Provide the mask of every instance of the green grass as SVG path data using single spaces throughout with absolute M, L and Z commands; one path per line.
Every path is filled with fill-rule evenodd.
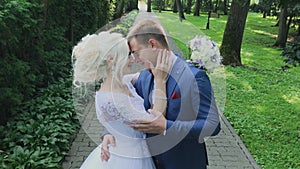
M 278 28 L 273 26 L 277 21 L 273 18 L 263 19 L 261 15 L 253 13 L 249 13 L 245 30 L 241 52 L 242 62 L 245 66 L 236 68 L 225 66 L 226 84 L 226 100 L 224 113 L 231 123 L 261 168 L 271 169 L 276 168 L 280 169 L 287 168 L 300 168 L 300 153 L 299 149 L 300 145 L 300 79 L 300 67 L 293 68 L 283 72 L 280 67 L 284 65 L 283 59 L 280 55 L 282 50 L 271 47 L 276 38 Z M 177 40 L 175 41 L 179 47 L 186 51 L 186 43 L 193 35 L 203 33 L 209 36 L 221 46 L 222 39 L 227 19 L 226 15 L 219 18 L 211 18 L 210 26 L 211 30 L 205 30 L 207 19 L 206 15 L 195 17 L 191 15 L 186 15 L 186 20 L 180 23 L 178 19 L 178 15 L 168 12 L 156 13 L 164 26 L 171 35 L 176 35 Z M 186 56 L 189 53 L 184 52 Z

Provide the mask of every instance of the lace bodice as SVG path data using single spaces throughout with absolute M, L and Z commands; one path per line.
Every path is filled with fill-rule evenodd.
M 122 156 L 133 157 L 137 157 L 135 158 L 150 156 L 147 147 L 144 134 L 131 128 L 128 124 L 128 122 L 132 122 L 132 119 L 137 118 L 147 118 L 151 119 L 155 117 L 144 110 L 143 99 L 139 96 L 138 96 L 133 87 L 129 82 L 128 87 L 133 95 L 131 96 L 122 93 L 106 92 L 102 92 L 100 91 L 96 92 L 96 108 L 97 118 L 108 131 L 115 137 L 116 141 L 116 147 L 111 147 L 110 150 L 118 155 Z

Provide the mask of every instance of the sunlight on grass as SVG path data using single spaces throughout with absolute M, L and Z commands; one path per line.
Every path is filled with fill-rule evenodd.
M 253 91 L 252 87 L 251 86 L 249 83 L 250 82 L 245 81 L 243 83 L 242 81 L 243 88 L 244 90 L 249 91 Z
M 178 16 L 167 15 L 163 15 L 163 13 L 156 13 L 160 21 L 168 31 L 170 37 L 175 38 L 187 44 L 189 40 L 190 40 L 197 35 L 203 35 L 204 33 L 194 25 L 191 22 L 184 20 L 181 22 L 179 21 Z M 182 31 L 177 31 L 180 30 Z
M 277 36 L 277 34 L 272 34 L 264 31 L 258 30 L 253 30 L 253 32 L 257 34 L 264 35 L 268 36 L 272 38 L 276 38 Z
M 298 105 L 295 107 L 298 107 L 298 109 L 296 109 L 300 111 L 299 109 L 300 109 L 300 95 L 296 96 L 297 95 L 288 94 L 290 95 L 285 95 L 281 96 L 289 103 L 291 104 Z M 298 94 L 300 93 L 299 91 Z

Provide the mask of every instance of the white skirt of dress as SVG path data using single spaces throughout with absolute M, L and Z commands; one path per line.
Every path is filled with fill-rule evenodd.
M 80 169 L 155 169 L 155 166 L 151 157 L 139 158 L 132 158 L 119 156 L 114 154 L 110 153 L 110 159 L 107 161 L 101 161 L 101 144 L 93 150 L 89 155 L 81 166 Z

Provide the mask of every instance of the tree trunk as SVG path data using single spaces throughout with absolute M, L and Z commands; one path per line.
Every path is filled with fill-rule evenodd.
M 219 0 L 214 1 L 216 2 L 214 10 L 215 13 L 218 13 L 218 8 Z
M 200 16 L 200 12 L 201 0 L 196 0 L 195 4 L 194 15 L 195 16 Z
M 135 9 L 138 9 L 138 0 L 128 0 L 126 1 L 125 12 L 129 12 Z
M 159 0 L 159 13 L 161 13 L 163 2 L 163 0 Z
M 121 18 L 121 16 L 122 16 L 124 12 L 125 2 L 124 0 L 120 0 L 120 1 L 117 6 L 116 9 L 116 11 L 113 17 L 115 19 Z
M 212 2 L 212 0 L 209 0 L 209 5 L 208 18 L 206 28 L 208 30 L 210 26 L 210 19 L 213 5 Z
M 189 14 L 191 13 L 192 1 L 193 0 L 187 0 L 186 13 Z
M 174 0 L 173 11 L 173 13 L 177 13 L 178 12 L 177 1 L 178 0 Z
M 298 32 L 297 36 L 300 36 L 300 22 L 298 22 Z
M 288 23 L 287 26 L 287 30 L 286 33 L 288 37 L 289 31 L 290 25 L 291 25 L 293 21 L 293 17 L 294 17 L 292 13 L 289 17 Z
M 281 48 L 284 48 L 286 44 L 287 38 L 287 8 L 284 4 L 281 8 L 280 12 L 279 21 L 278 35 L 276 41 L 273 46 Z
M 228 1 L 226 0 L 224 0 L 224 10 L 223 8 L 224 15 L 228 15 L 228 10 L 227 12 L 228 9 L 228 5 L 227 7 Z
M 266 18 L 267 14 L 264 10 L 263 13 L 263 18 Z
M 151 12 L 151 0 L 147 0 L 147 12 Z
M 208 13 L 208 18 L 206 26 L 207 31 L 208 30 L 210 26 L 210 20 L 211 14 L 211 10 L 209 10 Z
M 226 25 L 225 31 L 224 32 L 223 39 L 220 51 L 221 51 L 221 55 L 223 56 L 223 64 L 226 65 L 238 66 L 242 66 L 241 57 L 240 53 L 241 49 L 242 42 L 245 25 L 250 3 L 250 0 L 233 0 L 231 6 L 230 11 Z
M 184 12 L 183 11 L 183 7 L 181 1 L 182 0 L 176 0 L 176 2 L 179 14 L 179 19 L 180 21 L 185 20 Z

